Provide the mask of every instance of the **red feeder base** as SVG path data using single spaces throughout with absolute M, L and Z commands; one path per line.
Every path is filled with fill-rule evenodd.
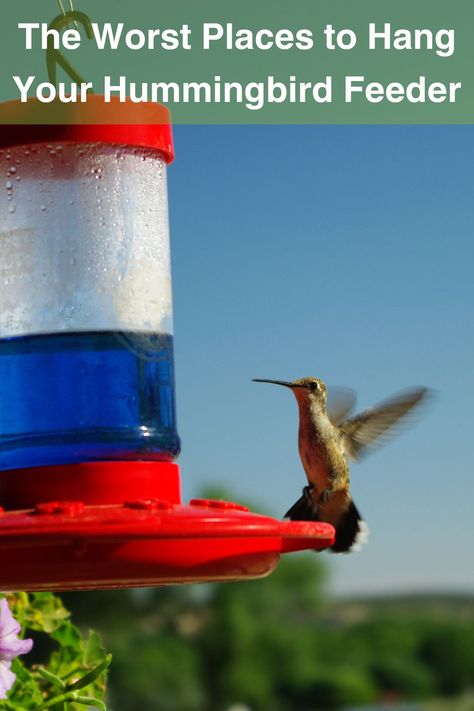
M 224 501 L 194 499 L 187 505 L 181 504 L 178 467 L 172 463 L 149 462 L 106 462 L 69 466 L 0 472 L 0 490 L 4 506 L 13 510 L 4 511 L 0 517 L 0 590 L 55 590 L 150 586 L 194 582 L 239 580 L 267 576 L 277 565 L 280 554 L 297 550 L 326 548 L 334 542 L 334 530 L 330 524 L 282 521 L 252 513 L 240 505 Z

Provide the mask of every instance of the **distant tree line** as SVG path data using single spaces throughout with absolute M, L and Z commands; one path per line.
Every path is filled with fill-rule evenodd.
M 64 595 L 65 603 L 73 610 L 75 622 L 100 629 L 113 656 L 110 679 L 111 707 L 115 711 L 225 711 L 237 703 L 254 711 L 323 711 L 394 699 L 414 700 L 456 695 L 474 686 L 474 620 L 439 619 L 426 608 L 422 615 L 378 612 L 361 622 L 334 620 L 325 613 L 324 587 L 325 569 L 319 556 L 308 554 L 284 558 L 275 573 L 265 580 L 213 585 L 175 587 L 137 591 L 113 591 L 69 593 Z

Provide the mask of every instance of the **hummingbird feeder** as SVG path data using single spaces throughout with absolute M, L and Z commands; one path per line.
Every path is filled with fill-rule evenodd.
M 50 590 L 142 586 L 189 582 L 233 580 L 264 576 L 274 569 L 282 552 L 330 547 L 335 535 L 330 524 L 282 521 L 256 514 L 233 502 L 197 499 L 182 503 L 179 468 L 174 462 L 180 447 L 176 426 L 166 170 L 174 155 L 168 109 L 157 104 L 105 103 L 101 96 L 90 96 L 85 104 L 62 105 L 63 121 L 33 121 L 33 114 L 50 108 L 35 101 L 4 103 L 1 110 L 0 165 L 5 181 L 0 196 L 0 539 L 0 590 Z

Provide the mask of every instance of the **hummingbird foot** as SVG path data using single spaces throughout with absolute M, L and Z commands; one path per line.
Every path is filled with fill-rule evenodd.
M 330 489 L 324 489 L 320 495 L 318 502 L 322 504 L 326 504 L 329 500 L 333 491 Z
M 304 499 L 310 503 L 312 502 L 312 493 L 314 489 L 313 485 L 309 485 L 304 487 L 302 492 L 303 494 Z
M 312 493 L 314 488 L 311 484 L 303 488 L 302 496 L 298 500 L 287 512 L 284 517 L 286 519 L 300 521 L 311 521 L 318 520 L 315 503 L 312 497 Z

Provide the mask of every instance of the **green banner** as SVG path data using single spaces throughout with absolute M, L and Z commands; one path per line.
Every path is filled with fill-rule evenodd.
M 109 97 L 166 103 L 176 123 L 354 124 L 359 123 L 472 123 L 474 115 L 474 4 L 464 0 L 441 2 L 437 0 L 399 0 L 395 3 L 384 0 L 296 0 L 292 2 L 243 0 L 232 4 L 209 0 L 182 0 L 118 2 L 114 0 L 76 0 L 76 23 L 61 21 L 59 4 L 53 0 L 24 0 L 4 7 L 1 27 L 2 65 L 0 101 L 21 100 L 35 96 L 43 104 L 86 102 L 89 91 Z M 47 30 L 55 16 L 57 29 Z

